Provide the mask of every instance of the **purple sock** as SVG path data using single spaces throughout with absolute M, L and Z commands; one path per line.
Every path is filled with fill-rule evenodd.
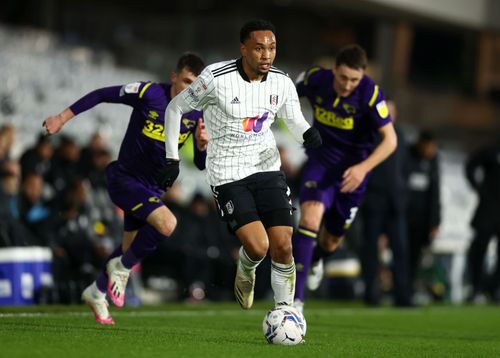
M 144 225 L 138 232 L 131 245 L 127 251 L 123 255 L 121 261 L 124 267 L 131 269 L 135 265 L 141 261 L 150 254 L 155 251 L 159 243 L 167 237 L 159 233 L 153 226 L 149 225 Z
M 96 285 L 99 290 L 103 293 L 106 293 L 107 289 L 108 281 L 108 276 L 106 270 L 106 264 L 112 259 L 121 255 L 122 255 L 122 245 L 120 244 L 109 256 L 106 261 L 103 269 L 99 274 L 96 280 Z
M 296 279 L 295 298 L 304 301 L 304 292 L 308 271 L 311 264 L 313 251 L 317 236 L 317 231 L 312 230 L 299 226 L 299 227 L 293 236 L 293 255 L 296 267 Z

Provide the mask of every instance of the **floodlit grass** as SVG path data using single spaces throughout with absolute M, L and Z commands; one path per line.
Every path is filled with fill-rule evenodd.
M 308 302 L 305 311 L 308 328 L 305 344 L 297 346 L 271 346 L 263 338 L 261 327 L 263 316 L 271 303 L 259 301 L 251 311 L 242 311 L 236 303 L 210 303 L 198 305 L 169 304 L 164 306 L 116 309 L 112 307 L 112 314 L 116 322 L 115 326 L 102 326 L 96 323 L 86 306 L 60 306 L 0 307 L 0 357 L 228 357 L 360 357 L 500 357 L 500 306 L 470 307 L 438 306 L 408 309 L 381 308 L 375 309 L 329 302 Z

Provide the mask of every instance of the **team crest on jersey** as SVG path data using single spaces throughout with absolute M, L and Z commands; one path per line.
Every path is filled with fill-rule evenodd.
M 278 97 L 279 99 L 278 95 L 272 95 L 274 94 L 270 95 L 270 104 L 274 106 L 277 106 L 278 104 Z
M 234 205 L 232 201 L 230 201 L 232 200 L 228 201 L 225 205 L 227 211 L 230 216 L 234 211 Z
M 385 100 L 379 102 L 376 106 L 377 111 L 380 116 L 380 117 L 385 119 L 389 114 L 389 111 Z
M 263 126 L 263 122 L 268 118 L 269 112 L 265 112 L 262 116 L 248 117 L 244 118 L 242 122 L 243 128 L 245 132 L 249 132 L 252 131 L 255 133 L 257 133 L 261 131 Z
M 355 114 L 356 112 L 356 111 L 355 107 L 347 103 L 344 103 L 342 106 L 345 111 L 349 114 Z

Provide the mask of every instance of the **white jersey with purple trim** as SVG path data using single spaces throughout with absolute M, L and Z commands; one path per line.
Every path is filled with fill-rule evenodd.
M 212 64 L 206 67 L 195 82 L 170 102 L 165 116 L 166 150 L 167 158 L 178 159 L 178 147 L 171 144 L 178 135 L 181 114 L 196 109 L 202 111 L 209 138 L 206 163 L 208 181 L 210 185 L 216 186 L 242 179 L 257 172 L 278 171 L 281 165 L 278 151 L 271 126 L 276 117 L 282 118 L 292 134 L 298 142 L 303 143 L 303 134 L 310 126 L 302 114 L 294 82 L 283 72 L 273 66 L 261 81 L 250 81 L 243 70 L 241 59 Z

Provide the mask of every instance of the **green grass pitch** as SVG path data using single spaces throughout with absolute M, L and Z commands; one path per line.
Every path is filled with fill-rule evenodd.
M 267 344 L 262 334 L 261 323 L 270 302 L 259 302 L 249 311 L 242 311 L 236 303 L 172 304 L 151 307 L 112 309 L 112 314 L 116 322 L 116 326 L 102 326 L 96 323 L 86 306 L 56 306 L 0 307 L 0 357 L 228 357 L 439 357 L 500 357 L 500 306 L 435 306 L 411 309 L 373 308 L 324 301 L 308 302 L 305 310 L 308 327 L 305 343 L 297 346 L 275 346 Z

